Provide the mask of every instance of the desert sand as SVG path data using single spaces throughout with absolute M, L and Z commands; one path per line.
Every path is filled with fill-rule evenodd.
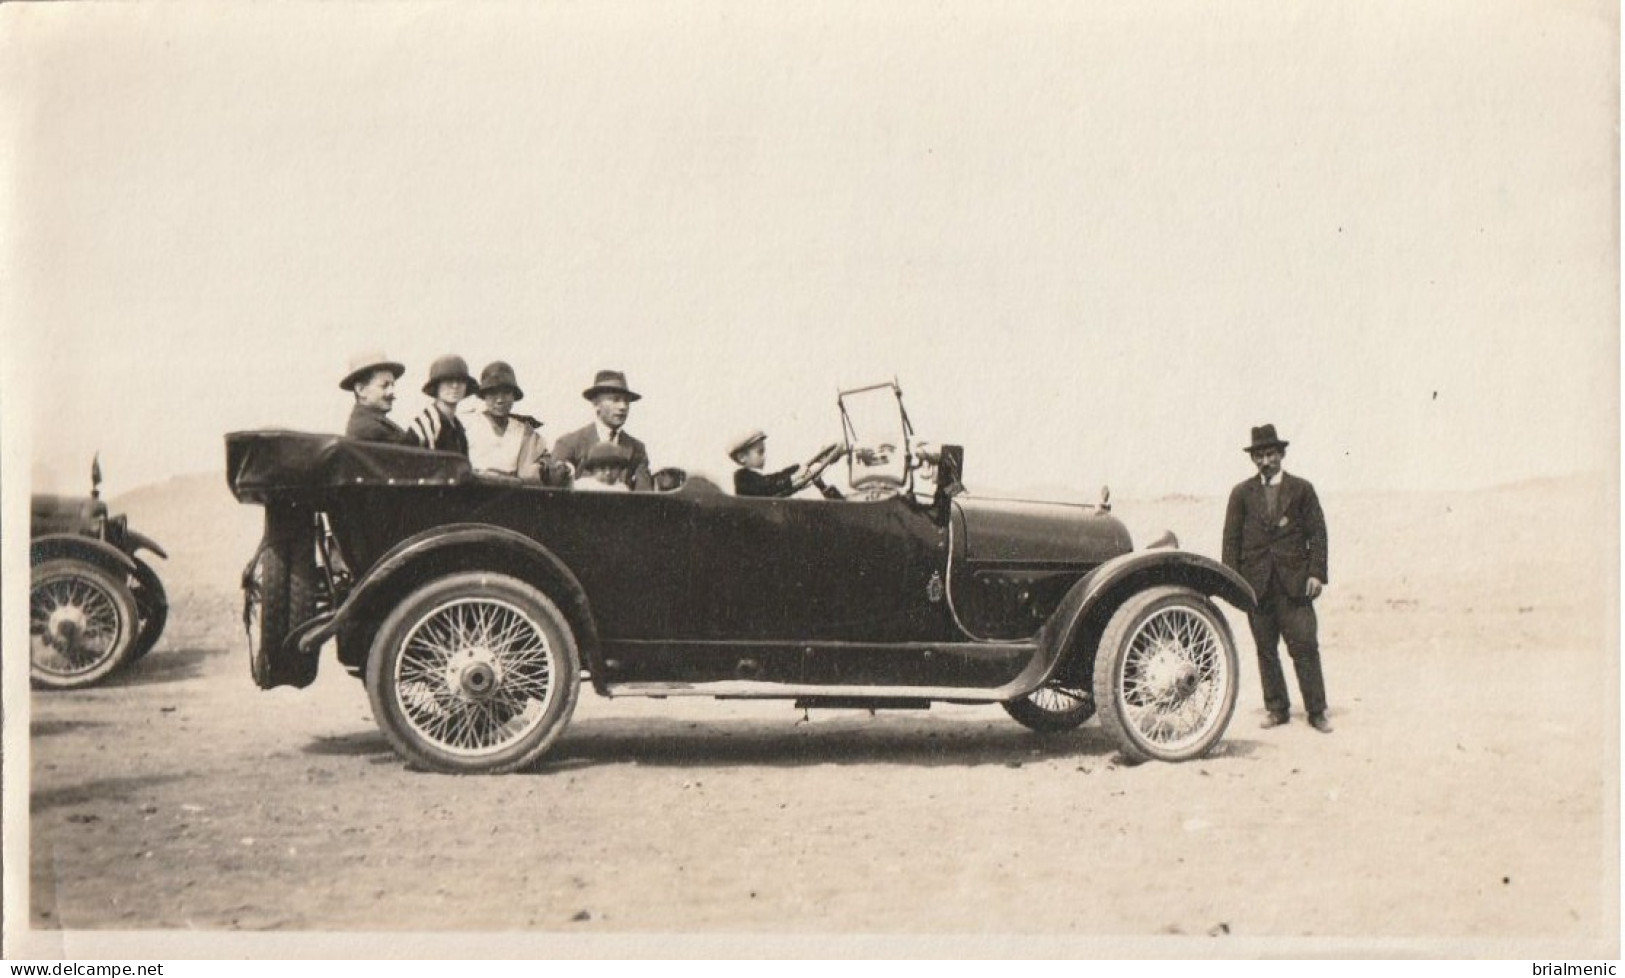
M 1292 725 L 1266 732 L 1246 619 L 1229 610 L 1242 660 L 1241 694 L 1229 732 L 1211 757 L 1181 765 L 1124 765 L 1096 720 L 1068 736 L 1033 735 L 992 706 L 901 712 L 799 711 L 784 703 L 583 699 L 563 739 L 533 773 L 463 779 L 409 771 L 373 725 L 363 687 L 329 659 L 311 689 L 261 692 L 250 683 L 236 580 L 258 537 L 260 510 L 235 504 L 220 476 L 178 478 L 112 500 L 172 554 L 160 567 L 175 609 L 156 652 L 96 690 L 31 694 L 28 932 L 11 921 L 10 948 L 54 955 L 110 946 L 188 956 L 197 933 L 447 931 L 446 944 L 414 944 L 373 936 L 350 952 L 483 954 L 498 947 L 475 932 L 520 936 L 531 954 L 825 953 L 1432 956 L 1619 957 L 1617 500 L 1603 475 L 1454 493 L 1323 496 L 1331 532 L 1331 585 L 1318 607 L 1335 734 L 1311 731 L 1296 701 Z M 1217 554 L 1224 500 L 1184 497 L 1116 504 L 1139 545 L 1171 527 L 1189 550 Z M 270 954 L 336 953 L 306 937 L 257 945 Z

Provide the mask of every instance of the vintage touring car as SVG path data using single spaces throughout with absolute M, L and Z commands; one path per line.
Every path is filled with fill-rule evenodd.
M 75 689 L 91 685 L 147 654 L 157 642 L 166 624 L 168 605 L 164 587 L 151 566 L 136 554 L 143 549 L 167 558 L 160 545 L 130 529 L 125 515 L 110 516 L 107 504 L 100 499 L 101 468 L 93 460 L 90 497 L 35 494 L 31 499 L 30 663 L 32 685 L 45 689 Z
M 740 498 L 695 475 L 668 492 L 594 493 L 481 479 L 461 456 L 296 432 L 246 431 L 226 436 L 228 482 L 239 501 L 265 507 L 265 537 L 243 576 L 252 676 L 262 688 L 309 685 L 330 640 L 343 667 L 365 681 L 375 717 L 396 752 L 425 769 L 462 773 L 511 771 L 537 760 L 566 728 L 583 679 L 604 696 L 781 698 L 805 707 L 910 708 L 937 702 L 1000 704 L 1017 721 L 1039 732 L 1070 731 L 1097 712 L 1127 759 L 1176 761 L 1202 756 L 1221 738 L 1235 706 L 1237 667 L 1233 638 L 1213 596 L 1246 610 L 1255 599 L 1243 579 L 1209 559 L 1165 545 L 1137 551 L 1108 506 L 977 499 L 962 485 L 963 451 L 952 445 L 928 453 L 914 438 L 899 388 L 890 382 L 838 396 L 849 490 L 845 498 Z

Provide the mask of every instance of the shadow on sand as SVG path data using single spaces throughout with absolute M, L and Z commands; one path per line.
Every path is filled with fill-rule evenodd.
M 156 649 L 141 659 L 109 677 L 102 685 L 107 688 L 142 686 L 179 682 L 200 678 L 207 659 L 226 654 L 226 650 L 217 648 L 188 648 L 184 649 Z
M 30 801 L 31 811 L 36 814 L 55 808 L 113 799 L 124 799 L 141 790 L 151 786 L 181 779 L 181 775 L 159 774 L 136 777 L 117 777 L 98 779 L 73 785 L 33 792 Z
M 1086 727 L 1072 733 L 1042 736 L 1003 723 L 934 725 L 930 721 L 860 718 L 791 725 L 754 720 L 710 722 L 606 719 L 578 721 L 531 772 L 541 774 L 593 765 L 629 763 L 672 767 L 762 765 L 790 767 L 832 764 L 891 764 L 915 766 L 1020 766 L 1024 763 L 1060 759 L 1121 763 L 1115 744 L 1099 727 Z

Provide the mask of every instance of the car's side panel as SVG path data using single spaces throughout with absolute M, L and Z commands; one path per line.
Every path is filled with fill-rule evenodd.
M 362 575 L 400 541 L 453 524 L 479 524 L 502 528 L 539 544 L 567 567 L 591 598 L 596 625 L 602 637 L 661 639 L 691 620 L 686 554 L 689 548 L 691 503 L 675 493 L 582 493 L 541 488 L 475 485 L 451 489 L 431 487 L 359 488 L 336 493 L 324 503 L 347 564 Z
M 726 497 L 694 510 L 694 544 L 688 565 L 694 584 L 692 638 L 711 641 L 772 640 L 878 643 L 955 638 L 939 592 L 947 553 L 946 529 L 933 522 L 927 508 L 902 495 L 882 501 Z

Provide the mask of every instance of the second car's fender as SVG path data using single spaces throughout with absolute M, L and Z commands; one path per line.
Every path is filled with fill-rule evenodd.
M 93 537 L 74 534 L 52 534 L 39 537 L 32 541 L 30 547 L 30 564 L 38 564 L 45 560 L 57 558 L 77 559 L 100 566 L 112 573 L 120 575 L 136 574 L 136 565 L 131 557 L 110 544 Z

